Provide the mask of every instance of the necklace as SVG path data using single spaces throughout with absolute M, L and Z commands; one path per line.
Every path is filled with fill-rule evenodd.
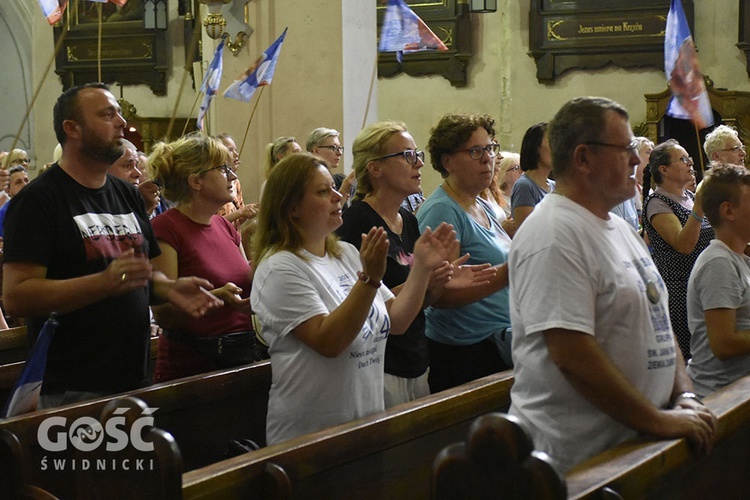
M 378 208 L 377 199 L 373 196 L 367 196 L 364 200 L 383 220 L 391 231 L 400 238 L 403 230 L 403 219 L 400 213 L 397 210 L 395 217 L 390 217 L 385 215 L 384 211 Z
M 446 179 L 443 184 L 447 188 L 446 192 L 474 221 L 486 229 L 491 229 L 491 223 L 488 216 L 484 211 L 481 206 L 477 205 L 475 197 L 469 205 L 465 205 L 458 194 L 450 185 Z

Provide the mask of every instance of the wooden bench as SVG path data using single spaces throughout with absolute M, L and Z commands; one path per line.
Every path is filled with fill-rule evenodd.
M 711 454 L 697 454 L 685 439 L 662 441 L 648 441 L 644 439 L 626 443 L 593 457 L 572 469 L 566 476 L 569 498 L 582 499 L 619 498 L 658 498 L 662 499 L 707 498 L 747 498 L 750 493 L 750 375 L 705 398 L 705 403 L 718 417 L 718 440 Z M 608 497 L 603 496 L 606 489 Z
M 37 434 L 40 424 L 48 418 L 56 416 L 66 418 L 67 425 L 84 416 L 97 418 L 109 402 L 123 396 L 131 396 L 142 400 L 151 408 L 159 408 L 154 414 L 154 425 L 172 434 L 179 446 L 185 471 L 223 460 L 229 440 L 245 438 L 264 444 L 268 394 L 271 382 L 271 368 L 268 360 L 243 367 L 189 377 L 114 396 L 34 413 L 0 421 L 0 431 L 5 429 L 17 436 L 24 453 L 25 476 L 30 483 L 64 498 L 75 498 L 73 479 L 68 471 L 54 471 L 54 459 L 71 459 L 73 451 L 69 449 L 64 452 L 48 452 L 40 446 Z M 47 471 L 40 470 L 43 457 L 47 457 Z M 50 432 L 63 432 L 66 428 Z
M 30 347 L 30 343 L 26 326 L 20 326 L 4 330 L 0 330 L 0 365 L 21 361 L 25 360 Z
M 9 394 L 19 377 L 23 368 L 25 360 L 29 350 L 29 344 L 25 326 L 3 331 L 0 331 L 0 359 L 5 361 L 0 362 L 0 408 L 5 402 Z M 149 373 L 152 373 L 158 351 L 158 338 L 151 338 L 150 343 L 150 362 Z M 8 337 L 4 338 L 7 332 Z
M 183 498 L 192 499 L 284 497 L 290 488 L 295 498 L 379 498 L 406 498 L 412 500 L 429 498 L 432 462 L 442 448 L 463 438 L 475 417 L 494 411 L 506 411 L 510 403 L 510 390 L 513 380 L 511 371 L 506 371 L 390 409 L 385 412 L 303 436 L 183 474 Z

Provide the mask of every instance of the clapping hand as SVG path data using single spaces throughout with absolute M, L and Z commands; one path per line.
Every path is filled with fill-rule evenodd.
M 185 277 L 176 280 L 167 293 L 167 298 L 171 304 L 185 312 L 194 318 L 198 318 L 206 314 L 209 310 L 223 306 L 223 301 L 206 290 L 214 287 L 207 280 L 195 277 Z
M 381 281 L 386 269 L 386 261 L 389 243 L 385 229 L 381 227 L 373 227 L 367 234 L 363 234 L 360 249 L 360 258 L 364 274 L 368 276 L 375 281 Z

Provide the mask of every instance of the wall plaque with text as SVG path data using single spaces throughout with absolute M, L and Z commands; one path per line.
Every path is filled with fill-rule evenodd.
M 572 69 L 596 69 L 611 64 L 624 68 L 651 67 L 662 69 L 664 60 L 663 49 L 667 15 L 669 11 L 669 0 L 610 0 L 606 2 L 587 0 L 532 0 L 530 14 L 530 54 L 535 60 L 537 67 L 537 79 L 544 83 L 552 83 L 559 74 Z M 693 0 L 683 0 L 683 6 L 692 31 L 693 19 Z

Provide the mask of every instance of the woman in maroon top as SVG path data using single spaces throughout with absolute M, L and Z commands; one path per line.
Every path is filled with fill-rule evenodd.
M 154 311 L 157 321 L 165 330 L 160 340 L 154 380 L 160 382 L 257 360 L 255 352 L 255 334 L 251 330 L 249 299 L 252 271 L 241 244 L 240 235 L 231 223 L 215 213 L 232 198 L 232 182 L 236 176 L 229 164 L 229 151 L 219 140 L 193 133 L 168 144 L 159 143 L 148 161 L 155 177 L 163 182 L 165 196 L 176 203 L 175 207 L 153 219 L 152 224 L 163 254 L 154 260 L 155 267 L 171 278 L 195 275 L 206 279 L 217 287 L 212 292 L 224 301 L 224 307 L 214 310 L 197 320 L 188 317 L 169 305 L 155 306 Z

